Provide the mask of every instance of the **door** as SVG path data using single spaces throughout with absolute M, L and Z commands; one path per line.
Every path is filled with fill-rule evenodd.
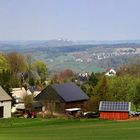
M 3 107 L 0 107 L 0 118 L 3 118 L 3 112 L 4 114 L 3 109 L 4 111 Z

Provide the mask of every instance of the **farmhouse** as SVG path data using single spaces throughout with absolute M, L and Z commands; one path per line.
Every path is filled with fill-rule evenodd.
M 65 109 L 72 108 L 80 108 L 84 111 L 88 110 L 87 109 L 87 105 L 88 97 L 76 84 L 72 83 L 66 83 L 62 84 L 55 84 L 47 86 L 44 90 L 42 90 L 40 94 L 36 96 L 36 100 L 37 100 L 41 101 L 44 106 L 48 109 L 51 102 L 51 106 L 53 105 L 55 109 L 55 111 L 60 113 L 65 111 Z
M 115 70 L 111 68 L 112 69 L 108 69 L 105 74 L 107 76 L 116 76 L 116 71 Z
M 104 119 L 115 120 L 125 120 L 129 118 L 129 114 L 131 106 L 131 103 L 129 102 L 117 102 L 105 101 L 101 101 L 100 104 L 99 109 L 100 115 L 100 119 Z
M 11 116 L 11 102 L 12 98 L 6 93 L 4 89 L 0 86 L 0 118 L 10 118 Z

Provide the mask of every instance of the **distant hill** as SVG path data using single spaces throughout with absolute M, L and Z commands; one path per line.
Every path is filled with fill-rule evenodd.
M 60 39 L 58 40 L 42 40 L 36 41 L 32 40 L 28 41 L 0 41 L 0 51 L 8 53 L 9 52 L 15 52 L 13 51 L 19 52 L 25 54 L 30 54 L 37 59 L 40 59 L 46 62 L 51 72 L 54 71 L 62 70 L 68 68 L 73 70 L 77 72 L 85 71 L 90 72 L 94 71 L 95 72 L 100 72 L 104 71 L 104 69 L 112 67 L 117 67 L 121 64 L 130 63 L 129 57 L 138 57 L 140 54 L 140 40 L 134 40 L 102 41 L 73 41 L 64 39 Z

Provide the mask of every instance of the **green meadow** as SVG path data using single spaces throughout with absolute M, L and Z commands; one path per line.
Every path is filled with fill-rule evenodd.
M 23 119 L 17 118 L 19 119 L 1 119 L 0 122 L 0 140 L 139 140 L 140 138 L 140 121 L 126 121 L 122 122 L 114 121 L 110 121 L 94 119 L 80 119 L 76 120 L 52 119 Z

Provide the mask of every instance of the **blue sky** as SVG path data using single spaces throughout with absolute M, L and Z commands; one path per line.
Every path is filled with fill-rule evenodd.
M 43 40 L 64 38 L 74 40 L 127 40 L 140 39 L 140 0 L 0 0 L 0 40 Z

